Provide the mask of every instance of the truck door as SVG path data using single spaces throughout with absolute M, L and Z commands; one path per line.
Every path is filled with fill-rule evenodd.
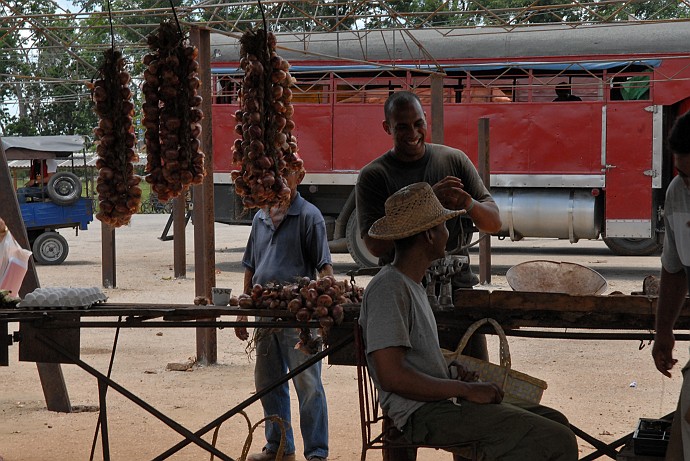
M 661 133 L 654 129 L 656 118 L 660 127 L 660 107 L 650 105 L 650 101 L 622 101 L 610 103 L 603 107 L 603 125 L 605 129 L 602 146 L 603 169 L 605 176 L 605 237 L 610 238 L 639 239 L 652 239 L 655 235 L 656 220 L 652 199 L 653 180 L 660 181 L 660 139 Z

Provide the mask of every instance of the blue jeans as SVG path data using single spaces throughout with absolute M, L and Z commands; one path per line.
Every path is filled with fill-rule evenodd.
M 328 457 L 328 421 L 326 395 L 321 380 L 321 361 L 292 378 L 299 402 L 300 428 L 304 444 L 304 454 L 306 458 L 314 456 Z M 284 328 L 263 337 L 256 342 L 255 384 L 257 391 L 269 386 L 288 372 L 308 360 L 310 356 L 293 348 L 299 340 L 299 330 L 291 328 Z M 265 416 L 276 415 L 291 424 L 290 398 L 288 382 L 280 386 L 264 396 L 261 400 Z M 281 430 L 279 424 L 265 421 L 266 451 L 277 452 L 280 442 Z M 290 426 L 286 431 L 285 454 L 295 453 L 293 430 Z

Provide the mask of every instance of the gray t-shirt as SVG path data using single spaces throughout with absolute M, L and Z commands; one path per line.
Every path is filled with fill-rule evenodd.
M 689 272 L 690 266 L 690 226 L 690 192 L 680 177 L 676 176 L 671 182 L 667 190 L 664 211 L 665 233 L 663 249 L 661 260 L 663 266 L 669 273 L 675 273 L 684 269 Z M 690 286 L 690 273 L 689 273 L 688 282 Z
M 408 399 L 398 395 L 381 390 L 377 376 L 370 360 L 370 354 L 374 351 L 391 347 L 402 347 L 406 349 L 405 360 L 409 366 L 425 374 L 439 378 L 451 378 L 439 345 L 436 322 L 426 294 L 424 287 L 400 272 L 391 265 L 386 265 L 368 284 L 363 297 L 359 322 L 363 329 L 363 335 L 366 346 L 367 360 L 374 381 L 379 391 L 381 406 L 397 427 L 402 429 L 411 414 L 425 403 Z

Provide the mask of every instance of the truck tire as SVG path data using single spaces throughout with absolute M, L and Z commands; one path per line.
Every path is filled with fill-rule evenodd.
M 80 180 L 75 174 L 68 172 L 59 172 L 50 177 L 47 187 L 47 194 L 53 202 L 59 205 L 70 205 L 76 202 L 81 196 L 82 189 Z
M 44 265 L 58 265 L 65 261 L 69 251 L 68 243 L 65 238 L 58 233 L 53 231 L 49 231 L 41 234 L 36 238 L 32 246 L 33 255 L 37 264 Z
M 351 213 L 346 226 L 346 239 L 348 251 L 355 262 L 361 268 L 378 267 L 378 259 L 370 253 L 360 235 L 360 234 L 356 210 Z
M 616 254 L 622 256 L 645 256 L 657 254 L 662 248 L 661 244 L 657 243 L 655 239 L 647 238 L 603 238 L 605 244 Z

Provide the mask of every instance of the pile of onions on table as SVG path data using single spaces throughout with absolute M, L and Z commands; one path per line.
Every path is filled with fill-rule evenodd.
M 96 214 L 96 218 L 114 228 L 129 224 L 132 215 L 137 212 L 141 203 L 142 190 L 139 186 L 141 178 L 134 174 L 133 162 L 139 161 L 134 149 L 136 142 L 133 125 L 134 106 L 132 102 L 132 92 L 129 87 L 130 75 L 125 69 L 125 60 L 120 52 L 110 48 L 104 52 L 104 60 L 99 70 L 99 78 L 89 86 L 92 98 L 95 103 L 95 111 L 99 119 L 99 125 L 93 130 L 98 144 L 96 150 L 99 157 L 96 163 L 99 173 L 96 189 L 98 193 L 100 211 Z
M 344 318 L 343 304 L 360 303 L 363 289 L 346 280 L 338 281 L 332 276 L 327 276 L 316 280 L 311 280 L 307 277 L 300 279 L 297 283 L 281 285 L 276 283 L 258 284 L 253 286 L 250 294 L 244 294 L 231 298 L 230 305 L 234 305 L 244 309 L 260 309 L 285 310 L 295 315 L 296 321 L 305 322 L 312 320 L 319 320 L 321 337 L 313 337 L 309 328 L 301 328 L 300 341 L 295 348 L 311 354 L 315 353 L 321 345 L 322 337 L 326 337 L 330 328 L 341 323 Z
M 146 180 L 162 203 L 178 196 L 192 184 L 201 184 L 205 175 L 204 162 L 205 157 L 200 148 L 201 121 L 204 115 L 200 107 L 203 99 L 196 93 L 201 84 L 198 75 L 198 50 L 188 44 L 180 30 L 170 22 L 163 22 L 156 31 L 146 38 L 151 52 L 144 57 L 145 70 L 142 88 L 145 101 L 142 107 L 147 155 Z
M 289 72 L 289 63 L 276 53 L 276 35 L 261 29 L 244 33 L 240 40 L 240 66 L 245 72 L 239 97 L 240 108 L 235 115 L 237 124 L 234 131 L 242 138 L 236 140 L 233 147 L 233 162 L 241 165 L 241 170 L 231 171 L 236 193 L 241 197 L 245 208 L 272 206 L 290 200 L 290 190 L 284 178 L 289 169 L 302 169 L 302 161 L 297 154 L 297 139 L 291 134 L 295 127 L 293 120 L 294 108 L 291 103 L 294 79 Z

